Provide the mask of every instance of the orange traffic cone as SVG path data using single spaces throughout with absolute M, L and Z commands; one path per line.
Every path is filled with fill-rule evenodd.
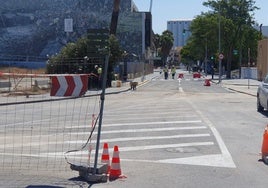
M 119 154 L 118 146 L 114 146 L 114 149 L 112 161 L 111 165 L 109 178 L 110 180 L 114 180 L 118 178 L 122 178 L 126 176 L 122 176 L 121 173 L 120 161 Z
M 102 158 L 101 159 L 101 163 L 107 164 L 108 168 L 107 169 L 107 175 L 109 173 L 110 169 L 110 158 L 109 154 L 108 143 L 104 143 L 103 148 Z
M 268 124 L 264 131 L 263 138 L 262 148 L 261 152 L 263 161 L 266 163 L 268 163 L 267 157 L 268 155 Z
M 211 84 L 210 85 L 210 80 L 209 79 L 205 79 L 204 86 L 210 86 Z

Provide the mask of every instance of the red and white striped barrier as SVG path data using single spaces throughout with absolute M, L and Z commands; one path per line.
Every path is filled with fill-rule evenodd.
M 50 95 L 53 96 L 69 96 L 78 97 L 82 95 L 87 91 L 88 87 L 88 75 L 64 75 L 66 76 L 60 75 L 62 76 L 51 76 L 51 90 Z

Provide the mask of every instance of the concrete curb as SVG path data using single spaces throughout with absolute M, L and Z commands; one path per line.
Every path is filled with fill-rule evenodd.
M 243 91 L 234 89 L 233 88 L 225 87 L 228 89 L 232 91 L 238 92 L 244 94 L 252 96 L 257 97 L 257 94 L 252 94 L 248 92 Z

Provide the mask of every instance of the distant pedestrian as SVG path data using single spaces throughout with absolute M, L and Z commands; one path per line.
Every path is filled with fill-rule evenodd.
M 99 66 L 97 69 L 98 79 L 98 88 L 101 89 L 102 85 L 102 67 Z
M 176 69 L 174 65 L 173 65 L 171 69 L 172 80 L 173 79 L 174 79 L 176 73 Z
M 92 82 L 93 80 L 92 86 L 93 88 L 97 88 L 98 90 L 99 86 L 99 80 L 98 67 L 99 69 L 98 65 L 95 65 L 93 70 L 92 73 Z
M 169 74 L 168 68 L 166 65 L 163 70 L 165 79 L 168 79 L 168 72 Z
M 212 79 L 214 79 L 214 67 L 212 65 L 211 70 Z

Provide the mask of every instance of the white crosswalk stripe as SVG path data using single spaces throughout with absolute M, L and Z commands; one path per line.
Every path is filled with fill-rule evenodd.
M 101 134 L 101 145 L 105 142 L 109 143 L 110 147 L 118 144 L 122 161 L 135 162 L 135 161 L 148 162 L 158 162 L 170 164 L 188 164 L 235 168 L 234 162 L 218 132 L 213 125 L 191 102 L 181 98 L 168 98 L 164 101 L 160 101 L 147 100 L 137 103 L 131 101 L 128 105 L 115 108 L 109 108 L 105 111 Z M 54 157 L 65 158 L 64 154 L 69 148 L 78 149 L 87 142 L 88 137 L 91 133 L 92 125 L 74 124 L 73 126 L 65 125 L 57 130 L 56 134 L 48 131 L 44 134 L 25 135 L 22 143 L 17 142 L 12 144 L 7 143 L 3 144 L 0 143 L 0 149 L 14 148 L 15 152 L 18 148 L 17 155 L 20 155 L 32 157 Z M 88 153 L 87 146 L 82 151 L 70 152 L 67 157 L 76 158 L 87 158 Z M 97 126 L 89 143 L 95 146 L 96 142 Z M 31 149 L 30 153 L 25 155 L 19 149 L 23 145 L 26 151 L 28 146 Z M 44 147 L 43 152 L 35 153 L 34 147 L 39 149 Z M 177 92 L 183 93 L 183 89 L 180 85 Z M 93 156 L 95 152 L 94 147 L 90 154 Z M 10 155 L 7 151 L 4 155 Z M 179 83 L 178 79 L 174 81 Z M 131 92 L 127 95 L 132 95 Z

